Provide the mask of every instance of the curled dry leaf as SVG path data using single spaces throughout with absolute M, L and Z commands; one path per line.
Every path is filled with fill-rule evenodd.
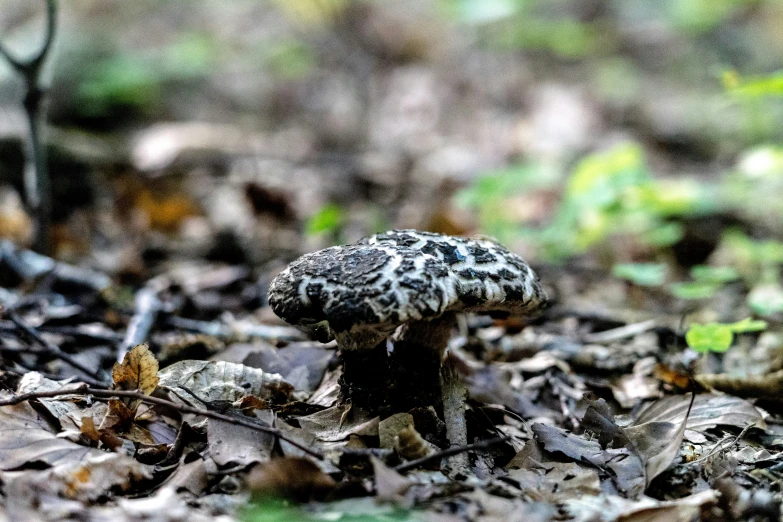
M 156 388 L 158 384 L 158 362 L 146 344 L 139 344 L 126 353 L 121 363 L 115 363 L 112 371 L 113 389 L 120 390 L 139 391 L 146 395 L 150 395 Z M 134 414 L 141 401 L 133 398 L 122 398 L 121 400 Z
M 294 388 L 278 374 L 269 373 L 240 364 L 218 361 L 185 360 L 174 364 L 160 371 L 160 385 L 174 390 L 183 397 L 188 397 L 190 392 L 196 395 L 199 399 L 210 402 L 215 401 L 224 401 L 233 402 L 250 395 L 275 403 L 283 403 L 288 401 Z

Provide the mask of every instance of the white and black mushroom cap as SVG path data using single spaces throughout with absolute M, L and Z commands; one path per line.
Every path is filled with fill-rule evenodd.
M 271 282 L 268 297 L 269 303 L 276 314 L 290 323 L 329 333 L 326 338 L 336 336 L 342 348 L 371 348 L 402 324 L 413 321 L 432 319 L 448 312 L 504 312 L 534 316 L 544 305 L 546 297 L 534 272 L 523 259 L 491 240 L 463 238 L 412 230 L 394 230 L 365 238 L 355 244 L 331 247 L 305 255 L 294 261 Z

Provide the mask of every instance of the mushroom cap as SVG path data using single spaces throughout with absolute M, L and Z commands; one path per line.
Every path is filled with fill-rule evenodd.
M 433 319 L 447 312 L 504 312 L 529 315 L 537 314 L 546 302 L 546 296 L 535 274 L 524 260 L 492 240 L 463 238 L 413 230 L 394 230 L 365 238 L 354 244 L 331 247 L 307 254 L 294 261 L 271 282 L 268 298 L 273 311 L 287 322 L 320 331 L 322 340 L 336 336 L 342 348 L 371 348 L 402 324 L 412 321 Z

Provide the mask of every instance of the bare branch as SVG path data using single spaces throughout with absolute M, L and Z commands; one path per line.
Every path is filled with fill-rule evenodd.
M 91 369 L 67 353 L 62 351 L 59 347 L 45 340 L 37 330 L 25 323 L 17 313 L 13 311 L 9 311 L 8 316 L 15 325 L 42 347 L 46 350 L 43 352 L 63 361 L 87 375 L 94 381 L 93 385 L 104 386 L 108 385 L 105 379 L 101 372 Z

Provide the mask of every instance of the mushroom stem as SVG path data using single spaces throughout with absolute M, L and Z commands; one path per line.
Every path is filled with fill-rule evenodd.
M 372 348 L 356 349 L 342 349 L 343 367 L 343 374 L 340 380 L 341 390 L 344 398 L 351 403 L 361 407 L 373 410 L 377 408 L 379 404 L 385 403 L 388 392 L 389 372 L 389 366 L 386 341 L 384 340 Z
M 404 407 L 433 405 L 441 403 L 448 442 L 452 446 L 463 446 L 467 444 L 467 425 L 465 415 L 467 390 L 449 359 L 442 365 L 443 358 L 452 330 L 457 324 L 456 313 L 446 313 L 438 318 L 410 323 L 400 340 L 394 346 L 391 380 L 393 389 L 397 388 L 395 399 L 404 401 Z M 452 476 L 468 474 L 468 455 L 463 453 L 449 458 L 448 463 L 449 471 Z
M 416 407 L 437 406 L 441 404 L 440 370 L 442 357 L 448 342 L 452 330 L 456 323 L 455 313 L 447 313 L 439 317 L 429 320 L 422 320 L 409 323 L 399 339 L 394 342 L 394 349 L 390 361 L 390 381 L 389 406 L 396 411 L 406 411 Z

